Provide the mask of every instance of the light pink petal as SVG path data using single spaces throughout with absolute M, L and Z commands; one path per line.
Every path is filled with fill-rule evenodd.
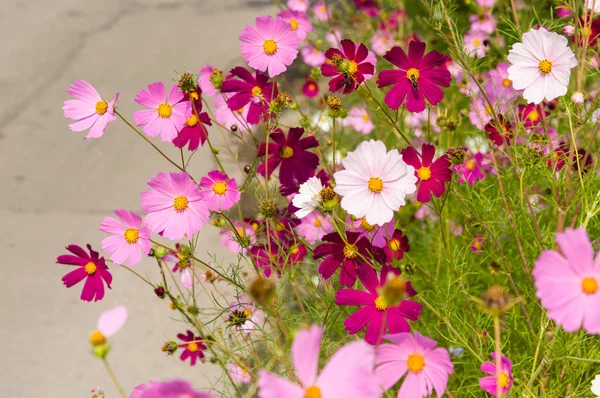
M 591 272 L 592 268 L 593 258 L 594 253 L 587 233 L 583 228 L 574 229 L 568 228 L 562 233 L 556 233 L 556 240 L 562 252 L 568 260 L 571 267 L 580 273 L 584 273 Z
M 125 231 L 125 226 L 115 219 L 111 217 L 105 217 L 102 221 L 100 227 L 101 231 L 106 233 L 119 235 L 123 235 Z
M 313 325 L 310 329 L 306 329 L 299 331 L 294 339 L 291 349 L 292 360 L 296 371 L 296 375 L 302 384 L 307 387 L 313 385 L 316 379 L 320 347 L 323 329 Z
M 104 311 L 99 317 L 97 325 L 97 329 L 106 337 L 110 337 L 117 333 L 123 326 L 127 319 L 128 315 L 126 307 L 122 306 L 119 306 L 112 309 Z
M 94 105 L 102 99 L 97 91 L 89 82 L 82 80 L 77 80 L 71 85 L 67 91 L 67 93 L 74 97 L 78 99 Z
M 80 100 L 66 100 L 62 109 L 65 117 L 74 120 L 79 120 L 96 114 L 95 106 Z
M 258 398 L 304 398 L 304 389 L 288 380 L 272 374 L 263 370 L 259 371 L 258 390 Z
M 177 104 L 177 103 L 181 101 L 184 97 L 183 93 L 181 92 L 176 84 L 172 84 L 168 97 L 166 102 L 171 105 Z
M 190 289 L 193 287 L 193 283 L 191 274 L 189 268 L 187 268 L 183 270 L 181 277 L 182 284 L 185 288 Z
M 84 131 L 92 127 L 99 117 L 96 113 L 84 119 L 82 119 L 75 123 L 69 125 L 71 131 L 77 131 L 75 132 Z

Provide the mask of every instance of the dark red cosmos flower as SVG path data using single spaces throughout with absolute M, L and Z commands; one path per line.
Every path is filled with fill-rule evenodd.
M 329 61 L 322 65 L 321 69 L 323 76 L 331 77 L 335 76 L 329 83 L 329 88 L 331 92 L 336 92 L 344 88 L 343 94 L 348 94 L 356 90 L 357 86 L 365 80 L 365 75 L 374 75 L 374 64 L 365 61 L 369 54 L 366 46 L 361 43 L 357 46 L 353 41 L 345 39 L 340 42 L 343 52 L 336 48 L 331 48 L 326 51 L 325 56 Z
M 184 349 L 180 357 L 181 360 L 184 361 L 189 357 L 191 366 L 195 365 L 198 359 L 204 362 L 204 356 L 203 351 L 208 348 L 203 344 L 203 340 L 201 336 L 195 336 L 193 332 L 188 330 L 185 334 L 178 334 L 177 337 L 186 343 L 177 346 Z
M 227 105 L 233 112 L 242 109 L 246 104 L 250 103 L 247 119 L 248 123 L 253 124 L 259 124 L 262 115 L 265 120 L 269 117 L 269 104 L 278 94 L 277 84 L 273 82 L 268 82 L 268 76 L 257 71 L 254 77 L 247 69 L 241 67 L 235 67 L 230 71 L 231 75 L 227 76 L 221 87 L 221 93 L 237 93 L 227 99 Z
M 385 54 L 384 58 L 399 68 L 399 70 L 383 70 L 379 73 L 377 83 L 379 88 L 394 85 L 387 93 L 385 97 L 385 102 L 391 109 L 396 110 L 406 101 L 406 110 L 417 113 L 424 110 L 426 106 L 425 100 L 432 105 L 438 104 L 443 98 L 444 94 L 440 87 L 449 87 L 452 78 L 450 72 L 443 65 L 447 62 L 447 57 L 434 50 L 424 56 L 426 44 L 418 40 L 414 40 L 409 43 L 408 57 L 400 46 L 395 46 Z
M 62 280 L 65 286 L 69 288 L 86 279 L 80 299 L 86 301 L 98 301 L 103 299 L 105 293 L 104 286 L 104 281 L 110 289 L 113 277 L 110 273 L 103 257 L 99 257 L 99 253 L 91 249 L 91 245 L 87 244 L 90 255 L 82 248 L 77 245 L 70 245 L 65 248 L 75 255 L 66 254 L 58 256 L 56 263 L 79 267 L 64 276 Z
M 577 27 L 577 34 L 572 37 L 572 40 L 578 44 L 578 46 L 582 47 L 586 39 L 584 33 L 587 32 L 588 46 L 594 46 L 597 44 L 600 33 L 600 18 L 594 18 L 590 24 L 585 18 L 581 17 L 579 19 L 579 24 Z M 586 24 L 588 25 L 586 28 Z
M 197 150 L 199 146 L 204 144 L 208 135 L 208 131 L 205 125 L 211 126 L 212 124 L 209 116 L 206 112 L 202 112 L 201 90 L 199 86 L 193 92 L 185 95 L 188 100 L 193 101 L 192 114 L 186 119 L 186 123 L 177 136 L 172 142 L 177 148 L 182 148 L 188 145 L 188 150 L 191 151 Z
M 536 105 L 532 103 L 527 105 L 519 104 L 517 108 L 517 114 L 518 120 L 522 122 L 525 128 L 532 128 L 540 124 L 542 120 L 542 116 L 547 117 L 551 114 L 543 110 L 542 104 Z
M 499 126 L 493 119 L 485 125 L 484 130 L 489 133 L 489 139 L 493 141 L 495 145 L 500 146 L 503 142 L 507 145 L 511 145 L 511 141 L 513 137 L 512 124 L 506 119 L 501 115 L 498 116 Z
M 417 198 L 419 202 L 425 203 L 431 201 L 431 192 L 438 198 L 445 192 L 445 187 L 444 183 L 450 181 L 452 173 L 450 169 L 450 162 L 447 155 L 445 154 L 432 163 L 435 152 L 435 146 L 428 144 L 423 144 L 422 149 L 422 157 L 420 159 L 415 150 L 411 147 L 404 148 L 401 153 L 404 161 L 415 168 L 415 175 L 418 179 L 416 183 L 418 187 Z
M 377 15 L 379 11 L 379 7 L 376 2 L 375 0 L 354 0 L 354 3 L 356 7 L 366 13 L 370 16 L 373 17 Z
M 389 272 L 400 276 L 400 270 L 389 265 L 382 266 L 379 280 L 375 271 L 371 266 L 363 265 L 357 270 L 358 277 L 367 290 L 340 289 L 336 296 L 336 304 L 341 305 L 362 307 L 344 321 L 345 329 L 351 334 L 355 334 L 366 326 L 365 341 L 372 345 L 378 344 L 387 331 L 391 334 L 410 332 L 410 326 L 406 319 L 417 321 L 421 313 L 422 305 L 414 301 L 404 300 L 394 306 L 390 306 L 383 297 L 379 295 L 379 290 L 386 283 Z M 417 294 L 409 282 L 406 282 L 406 296 L 411 297 Z
M 313 98 L 319 94 L 319 88 L 316 82 L 312 79 L 308 77 L 305 83 L 302 88 L 303 93 L 309 98 Z
M 275 142 L 267 143 L 263 142 L 259 147 L 257 156 L 269 156 L 256 170 L 262 176 L 268 175 L 269 177 L 279 165 L 279 181 L 285 187 L 293 187 L 295 183 L 300 184 L 304 183 L 313 175 L 319 164 L 319 157 L 315 154 L 307 150 L 318 146 L 318 142 L 314 136 L 308 136 L 300 139 L 304 132 L 304 128 L 290 128 L 287 137 L 280 128 L 270 134 L 270 138 Z
M 257 245 L 250 247 L 250 253 L 253 257 L 258 268 L 262 270 L 264 274 L 267 278 L 269 278 L 274 268 L 278 275 L 280 274 L 284 264 L 283 259 L 279 256 L 280 248 L 275 240 L 271 238 L 270 245 L 264 244 Z
M 583 148 L 579 148 L 573 155 L 569 162 L 569 143 L 562 142 L 552 153 L 552 157 L 548 162 L 548 167 L 555 168 L 560 171 L 568 162 L 571 164 L 574 171 L 579 171 L 580 165 L 582 173 L 586 173 L 592 168 L 593 162 L 592 156 Z
M 327 242 L 315 248 L 313 255 L 314 260 L 326 257 L 319 267 L 319 272 L 324 279 L 329 279 L 340 266 L 340 282 L 342 286 L 353 286 L 356 281 L 356 268 L 361 265 L 372 259 L 381 263 L 385 255 L 381 249 L 373 246 L 366 237 L 360 238 L 360 233 L 356 232 L 346 232 L 346 239 L 348 246 L 337 232 L 326 234 L 321 240 Z
M 386 261 L 390 262 L 394 260 L 401 260 L 403 257 L 403 253 L 410 251 L 409 241 L 407 236 L 403 234 L 401 230 L 396 229 L 390 238 L 386 237 L 387 244 L 383 249 L 385 253 L 386 257 Z

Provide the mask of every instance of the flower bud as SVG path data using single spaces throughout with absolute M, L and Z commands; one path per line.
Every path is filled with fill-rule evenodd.
M 292 104 L 292 99 L 290 95 L 288 93 L 282 92 L 277 95 L 277 96 L 269 105 L 272 113 L 279 113 L 283 111 L 291 102 Z
M 230 129 L 232 132 L 236 132 L 238 129 L 237 125 L 235 124 L 233 124 L 230 128 Z
M 180 76 L 178 81 L 177 84 L 181 91 L 184 93 L 188 94 L 195 91 L 197 84 L 197 80 L 195 76 L 191 73 L 186 71 Z
M 258 304 L 265 305 L 269 303 L 275 292 L 275 284 L 268 279 L 260 276 L 256 276 L 250 283 L 248 287 L 248 292 L 251 298 Z
M 509 308 L 510 302 L 510 298 L 506 291 L 506 289 L 502 286 L 496 284 L 493 285 L 484 292 L 482 298 L 482 303 L 485 309 L 489 312 L 495 314 L 501 314 L 506 312 Z
M 574 103 L 579 105 L 584 103 L 584 97 L 583 93 L 579 92 L 575 92 L 571 97 L 571 99 Z
M 165 291 L 164 287 L 160 286 L 157 286 L 154 290 L 155 294 L 160 298 L 163 299 L 165 295 Z
M 326 201 L 334 199 L 337 195 L 334 191 L 332 187 L 326 186 L 319 193 L 319 197 L 323 200 L 321 201 Z
M 169 355 L 171 355 L 177 351 L 178 347 L 177 343 L 173 341 L 168 341 L 161 347 L 161 351 L 166 353 Z
M 166 255 L 167 253 L 168 255 L 168 250 L 165 248 L 161 246 L 154 246 L 152 249 L 156 258 L 160 259 Z
M 246 174 L 250 173 L 251 169 L 252 171 L 251 165 L 248 165 L 248 164 L 244 166 L 244 169 L 243 169 Z
M 314 81 L 318 81 L 321 76 L 322 76 L 321 69 L 317 67 L 313 68 L 312 67 L 310 74 L 310 78 L 314 80 Z
M 92 351 L 94 355 L 102 359 L 106 357 L 110 350 L 110 346 L 107 344 L 103 344 L 98 346 L 94 346 Z
M 272 218 L 276 215 L 277 209 L 275 205 L 274 205 L 272 201 L 267 200 L 260 204 L 260 210 L 263 217 L 268 218 Z
M 332 118 L 336 118 L 340 116 L 340 114 L 342 107 L 342 103 L 340 98 L 333 96 L 329 96 L 327 99 L 327 103 L 329 108 L 328 115 L 328 116 Z
M 221 70 L 214 68 L 211 73 L 210 78 L 209 78 L 213 86 L 218 90 L 220 89 L 224 80 L 223 74 Z
M 392 273 L 388 273 L 388 276 L 386 281 L 382 287 L 379 293 L 384 300 L 388 306 L 395 306 L 399 304 L 403 300 L 407 297 L 406 290 L 406 283 L 403 277 Z
M 574 26 L 572 25 L 567 25 L 563 27 L 563 33 L 565 36 L 569 36 L 569 37 L 574 35 L 576 30 Z
M 90 391 L 92 395 L 91 394 L 91 398 L 105 398 L 105 394 L 104 394 L 103 390 L 100 389 L 100 387 L 97 387 Z
M 468 153 L 468 149 L 465 145 L 457 148 L 450 148 L 447 153 L 449 159 L 453 166 L 454 165 L 459 165 L 464 163 L 466 159 Z

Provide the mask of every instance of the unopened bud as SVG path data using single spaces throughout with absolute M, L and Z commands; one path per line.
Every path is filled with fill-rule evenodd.
M 450 148 L 447 153 L 449 159 L 453 166 L 454 165 L 459 165 L 464 163 L 466 159 L 468 152 L 468 148 L 464 146 L 459 147 L 455 148 Z
M 171 355 L 177 351 L 178 347 L 177 343 L 173 341 L 168 341 L 161 347 L 161 351 L 166 353 L 169 355 Z
M 292 100 L 291 96 L 287 93 L 283 92 L 278 94 L 276 98 L 269 104 L 270 108 L 273 113 L 279 113 L 283 111 L 292 101 Z
M 178 81 L 177 84 L 182 92 L 188 94 L 195 91 L 197 84 L 197 80 L 195 76 L 191 73 L 189 72 L 185 72 L 180 76 Z
M 482 295 L 482 303 L 485 309 L 489 312 L 495 314 L 500 314 L 504 313 L 509 309 L 510 299 L 509 295 L 507 294 L 506 289 L 502 286 L 494 284 Z
M 244 171 L 246 174 L 250 173 L 251 169 L 252 169 L 250 165 L 245 165 L 244 167 Z
M 154 290 L 155 294 L 160 298 L 163 299 L 165 295 L 165 291 L 164 287 L 160 286 L 157 286 Z
M 380 291 L 380 295 L 384 299 L 388 306 L 395 306 L 399 304 L 403 300 L 407 297 L 406 290 L 406 283 L 402 276 L 393 274 L 394 273 L 388 273 L 388 277 L 386 281 Z
M 571 97 L 571 99 L 574 103 L 579 105 L 582 104 L 583 104 L 585 98 L 582 92 L 575 92 Z
M 277 211 L 277 209 L 273 202 L 267 200 L 260 204 L 260 210 L 263 217 L 268 218 L 272 218 L 276 215 Z
M 213 86 L 218 90 L 220 89 L 224 80 L 224 78 L 221 70 L 214 68 L 216 69 L 213 69 L 209 78 Z
M 329 96 L 327 99 L 327 103 L 329 108 L 328 115 L 332 118 L 336 118 L 340 116 L 340 112 L 342 108 L 342 103 L 340 98 L 333 96 Z
M 327 186 L 326 185 L 319 193 L 319 197 L 323 200 L 321 201 L 326 201 L 334 199 L 337 195 L 331 187 Z
M 256 276 L 250 283 L 248 288 L 248 292 L 251 298 L 257 303 L 263 305 L 269 303 L 275 292 L 275 284 L 271 281 L 261 276 Z
M 165 248 L 161 246 L 154 246 L 153 248 L 154 256 L 159 259 L 160 259 L 165 256 L 168 252 L 169 251 Z

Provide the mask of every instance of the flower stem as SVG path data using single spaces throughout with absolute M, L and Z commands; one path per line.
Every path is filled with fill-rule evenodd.
M 103 358 L 102 360 L 105 367 L 113 383 L 123 398 L 127 398 L 127 394 L 125 392 L 123 388 L 118 381 L 115 375 L 106 358 Z
M 502 364 L 501 357 L 502 359 L 501 348 L 501 341 L 500 320 L 499 316 L 495 314 L 494 319 L 495 343 L 495 351 L 496 373 L 496 396 L 500 398 L 502 397 L 502 387 L 500 383 L 500 377 L 502 370 L 501 364 Z

